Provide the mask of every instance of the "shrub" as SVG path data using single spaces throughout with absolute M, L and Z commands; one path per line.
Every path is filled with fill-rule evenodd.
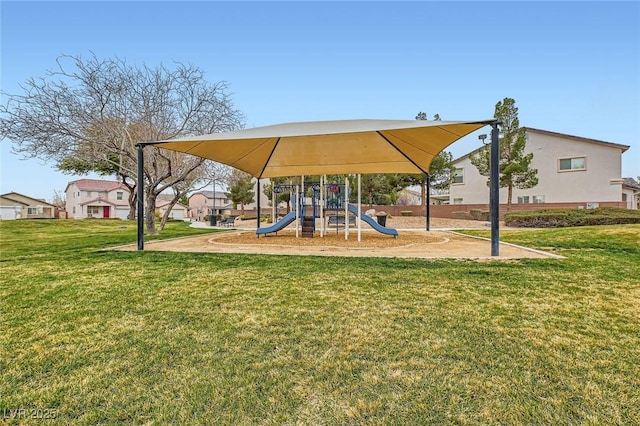
M 542 228 L 576 226 L 604 225 L 621 224 L 636 224 L 640 223 L 640 211 L 625 209 L 604 207 L 595 209 L 559 209 L 516 212 L 505 213 L 504 220 L 506 225 L 516 227 L 538 227 Z
M 412 216 L 413 212 L 411 211 L 400 211 L 401 216 Z
M 484 221 L 488 221 L 489 219 L 489 211 L 485 210 L 476 209 L 472 209 L 468 212 L 474 220 Z
M 452 218 L 455 219 L 466 219 L 464 220 L 472 219 L 472 217 L 469 212 L 463 211 L 455 211 L 451 213 Z

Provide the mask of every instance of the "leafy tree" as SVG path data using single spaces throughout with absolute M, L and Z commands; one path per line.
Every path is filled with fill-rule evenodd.
M 534 153 L 524 154 L 526 143 L 526 128 L 519 128 L 518 109 L 515 105 L 515 100 L 507 97 L 496 104 L 494 117 L 501 122 L 501 131 L 499 171 L 500 175 L 499 186 L 508 188 L 507 211 L 511 211 L 513 188 L 524 189 L 533 188 L 538 184 L 537 169 L 531 169 L 531 163 Z M 470 156 L 470 160 L 482 176 L 490 177 L 490 145 L 482 147 L 475 155 Z
M 229 186 L 229 192 L 226 193 L 227 197 L 231 200 L 235 209 L 239 203 L 241 206 L 241 214 L 244 215 L 244 209 L 245 205 L 254 202 L 254 186 L 252 180 L 251 175 L 237 169 L 233 169 L 230 179 Z
M 361 176 L 362 198 L 368 203 L 370 207 L 374 204 L 381 205 L 389 205 L 395 202 L 397 190 L 394 180 L 394 175 L 390 174 L 366 174 Z M 352 201 L 355 202 L 357 195 L 357 190 L 352 190 L 351 195 Z M 356 189 L 357 180 L 353 180 L 353 188 Z
M 91 171 L 104 175 L 114 175 L 129 188 L 130 219 L 134 217 L 137 204 L 137 152 L 136 143 L 168 139 L 176 137 L 239 129 L 242 125 L 243 115 L 234 108 L 228 94 L 225 81 L 212 84 L 205 81 L 203 72 L 196 67 L 177 64 L 171 68 L 160 66 L 154 68 L 133 66 L 118 58 L 101 60 L 94 55 L 85 60 L 79 56 L 61 56 L 57 61 L 57 68 L 47 73 L 45 77 L 30 78 L 23 84 L 23 94 L 6 94 L 7 103 L 0 106 L 0 137 L 11 139 L 14 151 L 28 158 L 36 158 L 55 163 L 60 170 L 73 174 L 84 174 Z M 157 195 L 172 188 L 178 199 L 188 190 L 188 186 L 200 179 L 200 169 L 204 159 L 177 153 L 172 153 L 150 146 L 145 149 L 144 175 L 147 233 L 156 233 L 154 208 Z

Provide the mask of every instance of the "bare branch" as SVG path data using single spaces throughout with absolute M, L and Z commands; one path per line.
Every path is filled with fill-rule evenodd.
M 100 59 L 93 53 L 87 57 L 63 55 L 57 59 L 55 68 L 42 77 L 28 79 L 22 86 L 22 94 L 5 94 L 8 102 L 0 107 L 0 137 L 12 140 L 14 152 L 33 158 L 54 162 L 65 172 L 83 173 L 89 170 L 118 176 L 125 182 L 133 182 L 132 186 L 137 185 L 137 160 L 136 143 L 199 134 L 242 129 L 244 117 L 233 105 L 226 82 L 208 83 L 202 71 L 194 66 L 175 63 L 170 66 L 133 66 L 118 58 Z M 175 186 L 196 183 L 204 178 L 199 169 L 205 160 L 184 155 L 177 156 L 155 148 L 146 148 L 144 172 L 147 204 L 153 207 L 157 194 Z M 154 214 L 147 214 L 148 233 L 155 233 Z

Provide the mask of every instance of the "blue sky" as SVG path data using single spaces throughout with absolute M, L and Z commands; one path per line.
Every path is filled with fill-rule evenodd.
M 419 111 L 440 115 L 445 120 L 472 120 L 492 118 L 495 104 L 505 97 L 515 98 L 521 125 L 632 146 L 623 156 L 622 176 L 640 176 L 640 2 L 458 2 L 204 2 L 145 1 L 141 2 L 41 2 L 1 1 L 1 86 L 6 93 L 20 93 L 19 84 L 31 77 L 44 76 L 61 54 L 122 58 L 131 63 L 154 66 L 175 61 L 200 67 L 210 82 L 228 81 L 235 106 L 245 114 L 247 127 L 298 121 L 363 118 L 414 119 Z M 55 191 L 62 192 L 68 182 L 81 177 L 62 174 L 38 159 L 23 160 L 11 152 L 11 141 L 2 140 L 0 193 L 15 191 L 51 201 Z M 458 158 L 480 145 L 477 137 L 481 130 L 447 148 Z

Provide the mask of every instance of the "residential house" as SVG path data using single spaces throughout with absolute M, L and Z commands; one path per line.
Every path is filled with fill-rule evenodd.
M 113 181 L 89 179 L 81 179 L 69 183 L 65 189 L 67 214 L 69 218 L 81 219 L 86 218 L 113 218 L 128 219 L 130 213 L 129 198 L 130 192 L 128 187 L 121 182 Z M 169 215 L 170 218 L 183 219 L 188 216 L 188 207 L 179 203 L 174 205 Z M 156 208 L 163 215 L 172 197 L 160 193 L 156 201 Z
M 82 179 L 69 182 L 65 190 L 66 198 L 66 207 L 68 218 L 82 219 L 87 218 L 114 218 L 127 219 L 129 215 L 130 211 L 128 200 L 130 192 L 127 186 L 120 182 L 103 180 L 89 179 Z
M 526 128 L 526 142 L 525 153 L 534 152 L 531 167 L 538 170 L 538 185 L 529 189 L 514 189 L 512 200 L 514 206 L 528 205 L 528 208 L 557 207 L 585 208 L 603 206 L 627 207 L 633 203 L 623 202 L 623 185 L 624 181 L 621 177 L 622 155 L 630 146 L 532 128 Z M 489 205 L 489 189 L 487 185 L 487 177 L 481 176 L 475 166 L 471 164 L 470 157 L 481 149 L 480 148 L 454 161 L 456 172 L 454 183 L 450 187 L 449 204 Z M 507 204 L 507 188 L 500 188 L 500 204 Z
M 25 219 L 49 219 L 56 218 L 56 206 L 43 200 L 34 198 L 15 192 L 12 192 L 0 195 L 0 220 Z
M 629 209 L 636 209 L 640 208 L 640 183 L 632 178 L 623 178 L 623 184 L 622 201 L 626 203 L 626 207 Z
M 225 192 L 217 191 L 216 192 L 203 190 L 194 193 L 188 198 L 189 202 L 189 217 L 198 220 L 204 220 L 204 217 L 212 213 L 217 214 L 229 214 L 232 207 L 231 203 Z
M 400 191 L 397 203 L 399 205 L 424 205 L 422 198 L 422 190 L 420 186 L 411 186 Z M 429 201 L 431 205 L 437 205 L 448 204 L 449 200 L 449 188 L 432 188 L 430 190 L 430 194 Z
M 227 197 L 226 192 L 216 191 L 214 196 L 212 191 L 203 190 L 192 194 L 189 198 L 190 217 L 200 220 L 212 212 L 216 214 L 233 214 L 237 215 L 240 214 L 241 206 L 237 205 L 235 209 L 231 200 Z M 257 180 L 254 176 L 251 180 L 254 186 L 254 200 L 257 200 L 256 193 L 260 195 L 260 206 L 263 213 L 267 210 L 271 210 L 269 198 L 264 192 L 264 186 L 269 185 L 271 179 L 265 178 L 260 179 L 260 188 L 257 187 Z M 250 211 L 255 211 L 257 208 L 257 201 L 243 205 L 245 212 Z
M 179 202 L 174 205 L 170 211 L 169 216 L 170 219 L 183 220 L 189 217 L 189 207 Z M 159 194 L 156 200 L 156 209 L 162 217 L 169 207 L 170 203 L 174 196 L 169 195 Z

